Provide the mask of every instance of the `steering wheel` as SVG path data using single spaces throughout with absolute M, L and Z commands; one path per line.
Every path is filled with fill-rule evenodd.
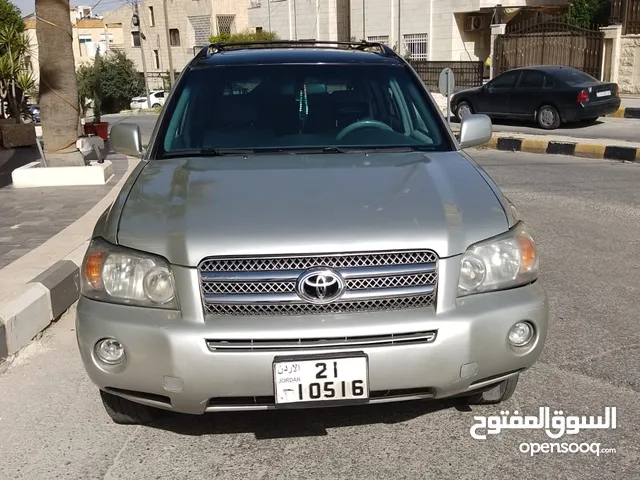
M 353 123 L 347 126 L 338 133 L 335 140 L 341 140 L 345 136 L 350 133 L 356 130 L 364 128 L 370 128 L 372 127 L 380 129 L 390 131 L 394 131 L 391 127 L 385 123 L 376 120 L 370 119 L 364 119 Z

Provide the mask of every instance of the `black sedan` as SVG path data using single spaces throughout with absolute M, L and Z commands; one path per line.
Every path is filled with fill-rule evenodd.
M 458 92 L 451 99 L 451 109 L 458 119 L 472 113 L 482 113 L 494 118 L 525 120 L 534 120 L 541 128 L 549 130 L 556 129 L 563 123 L 586 121 L 594 122 L 600 117 L 616 112 L 620 106 L 621 100 L 618 94 L 618 84 L 600 81 L 582 71 L 570 67 L 558 66 L 536 66 L 530 67 L 516 68 L 503 73 L 481 87 Z

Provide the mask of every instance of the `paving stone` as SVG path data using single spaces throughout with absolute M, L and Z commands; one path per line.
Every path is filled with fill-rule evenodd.
M 114 178 L 105 186 L 57 187 L 15 189 L 11 184 L 0 189 L 0 269 L 5 267 L 25 254 L 41 245 L 80 218 L 98 203 L 114 186 L 126 171 L 128 165 L 126 157 L 119 155 L 111 155 L 107 158 L 113 162 Z

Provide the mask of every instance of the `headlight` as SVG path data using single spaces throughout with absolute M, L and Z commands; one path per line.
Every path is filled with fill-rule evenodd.
M 93 299 L 106 302 L 169 309 L 178 309 L 178 305 L 173 276 L 168 264 L 164 259 L 153 255 L 143 253 L 112 245 L 100 239 L 93 239 L 83 261 L 81 291 L 83 296 Z
M 488 240 L 475 244 L 468 248 L 462 258 L 458 289 L 458 296 L 463 296 L 471 294 L 508 288 L 526 284 L 536 280 L 539 274 L 538 257 L 535 242 L 524 223 L 520 222 L 506 233 Z

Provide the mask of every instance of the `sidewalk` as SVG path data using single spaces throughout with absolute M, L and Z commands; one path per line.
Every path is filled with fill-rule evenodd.
M 109 192 L 127 170 L 127 161 L 125 156 L 111 155 L 107 158 L 113 162 L 114 178 L 105 186 L 59 187 L 16 189 L 10 185 L 0 188 L 0 270 L 42 244 L 84 215 Z M 3 296 L 8 287 L 0 283 L 0 300 Z

